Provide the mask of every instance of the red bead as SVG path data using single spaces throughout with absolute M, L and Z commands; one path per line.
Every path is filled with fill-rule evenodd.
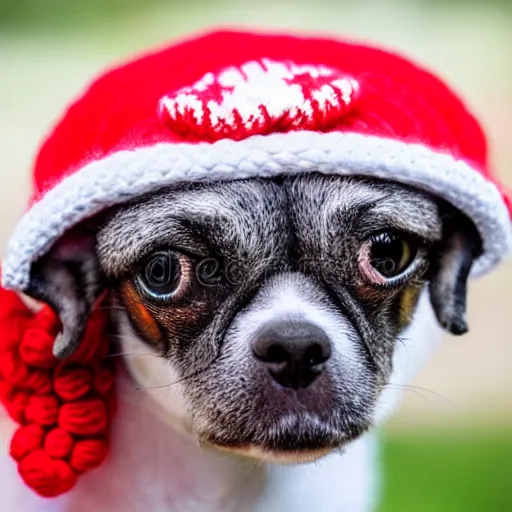
M 30 371 L 23 387 L 31 391 L 35 394 L 40 395 L 50 394 L 52 392 L 51 373 L 47 370 L 39 369 L 35 368 Z
M 56 427 L 47 434 L 44 440 L 44 449 L 47 454 L 53 458 L 59 458 L 63 459 L 69 456 L 74 445 L 74 437 L 66 431 L 58 427 Z
M 5 408 L 11 417 L 17 422 L 21 424 L 25 423 L 26 420 L 25 415 L 26 408 L 30 397 L 30 394 L 24 391 L 18 390 L 14 390 L 10 399 L 4 403 Z
M 11 440 L 10 449 L 10 454 L 15 460 L 20 461 L 29 453 L 41 448 L 43 439 L 45 433 L 42 427 L 34 424 L 30 424 L 17 429 Z
M 100 399 L 88 399 L 75 402 L 63 404 L 60 410 L 58 422 L 59 426 L 70 433 L 85 436 L 94 436 L 103 432 L 106 428 L 108 424 L 108 418 L 107 409 L 104 401 Z
M 94 373 L 93 380 L 93 385 L 94 389 L 99 395 L 103 396 L 107 394 L 112 388 L 114 384 L 115 380 L 115 375 L 112 367 L 102 366 Z
M 43 305 L 39 311 L 34 315 L 31 323 L 34 327 L 42 330 L 50 334 L 53 338 L 57 335 L 61 328 L 61 324 L 57 316 L 53 310 L 49 306 Z
M 5 352 L 1 358 L 0 363 L 4 379 L 10 383 L 16 385 L 23 385 L 27 378 L 29 373 L 29 370 L 27 366 L 13 349 Z
M 26 420 L 43 426 L 50 426 L 56 424 L 59 412 L 59 401 L 54 395 L 42 395 L 40 396 L 32 395 L 29 400 L 25 412 Z
M 19 472 L 25 483 L 41 496 L 46 497 L 55 497 L 68 491 L 75 485 L 77 476 L 74 470 L 65 462 L 61 460 L 55 460 L 50 457 L 42 450 L 38 450 L 27 455 L 20 463 L 18 467 Z
M 91 372 L 88 368 L 73 366 L 63 366 L 56 374 L 54 381 L 54 387 L 55 391 L 60 398 L 66 401 L 74 401 L 79 399 L 86 395 L 92 388 L 92 379 Z
M 0 401 L 4 402 L 9 401 L 11 397 L 13 392 L 13 385 L 0 378 Z
M 77 442 L 74 447 L 70 459 L 70 464 L 73 469 L 80 473 L 94 468 L 100 465 L 105 458 L 108 452 L 108 445 L 106 441 L 102 439 L 86 439 Z
M 40 328 L 31 328 L 26 331 L 21 342 L 19 353 L 24 362 L 30 365 L 42 368 L 51 368 L 55 366 L 56 360 L 52 353 L 52 349 L 55 337 Z

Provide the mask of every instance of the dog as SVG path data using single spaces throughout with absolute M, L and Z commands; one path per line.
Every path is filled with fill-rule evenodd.
M 113 426 L 111 456 L 101 467 L 87 475 L 73 491 L 49 503 L 26 490 L 3 456 L 2 499 L 5 510 L 27 511 L 226 512 L 338 511 L 369 512 L 375 509 L 381 485 L 375 431 L 399 403 L 404 387 L 425 363 L 445 331 L 458 335 L 467 331 L 465 312 L 467 280 L 473 260 L 482 253 L 481 239 L 471 221 L 438 197 L 400 183 L 361 177 L 326 176 L 312 172 L 304 175 L 170 186 L 102 212 L 55 245 L 34 267 L 30 289 L 55 307 L 63 320 L 62 351 L 74 344 L 89 302 L 99 289 L 109 289 L 110 334 L 115 343 L 114 357 L 120 362 L 119 409 Z

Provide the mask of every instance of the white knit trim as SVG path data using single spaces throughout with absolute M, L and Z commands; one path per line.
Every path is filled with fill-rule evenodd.
M 416 144 L 351 133 L 298 132 L 257 136 L 238 141 L 227 139 L 213 143 L 189 144 L 162 143 L 134 150 L 123 150 L 88 164 L 58 184 L 24 215 L 9 242 L 3 266 L 3 287 L 22 290 L 28 285 L 31 264 L 44 254 L 59 237 L 72 226 L 110 206 L 124 202 L 140 195 L 177 182 L 234 180 L 255 177 L 271 177 L 285 173 L 294 175 L 315 171 L 327 174 L 366 176 L 393 180 L 416 186 L 440 196 L 471 217 L 483 238 L 485 252 L 474 264 L 472 275 L 484 274 L 501 261 L 512 249 L 512 226 L 508 210 L 497 187 L 466 163 Z

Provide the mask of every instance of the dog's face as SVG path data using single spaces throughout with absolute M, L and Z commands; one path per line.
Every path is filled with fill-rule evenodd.
M 393 183 L 362 179 L 309 175 L 278 180 L 261 179 L 167 189 L 111 211 L 98 230 L 95 251 L 98 266 L 115 297 L 119 334 L 135 379 L 152 394 L 168 413 L 178 418 L 199 440 L 225 449 L 274 460 L 307 460 L 338 448 L 365 432 L 374 420 L 376 404 L 392 373 L 394 353 L 403 333 L 414 320 L 418 300 L 428 282 L 439 323 L 456 334 L 464 331 L 465 282 L 478 244 L 472 227 L 427 194 Z

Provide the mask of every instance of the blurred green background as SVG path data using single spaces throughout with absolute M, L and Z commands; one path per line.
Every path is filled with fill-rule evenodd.
M 251 26 L 261 28 L 281 28 L 340 35 L 381 44 L 409 55 L 442 75 L 460 92 L 488 129 L 495 170 L 512 189 L 512 0 L 256 0 L 0 0 L 0 149 L 3 192 L 0 204 L 0 247 L 6 239 L 22 209 L 27 196 L 30 165 L 40 139 L 66 105 L 97 72 L 136 53 L 194 31 L 215 26 Z M 512 337 L 510 331 L 512 264 L 507 264 L 494 274 L 472 284 L 470 296 L 470 335 L 457 339 L 447 339 L 424 372 L 406 393 L 405 403 L 384 431 L 382 452 L 384 469 L 382 512 L 512 512 Z M 0 418 L 0 436 L 7 435 L 11 425 Z

